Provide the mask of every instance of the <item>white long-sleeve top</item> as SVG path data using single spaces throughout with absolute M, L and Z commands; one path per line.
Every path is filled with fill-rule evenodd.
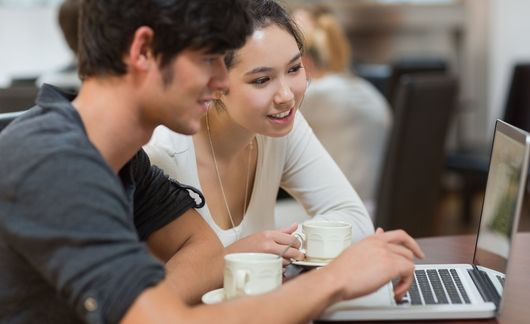
M 353 240 L 356 241 L 374 232 L 373 224 L 359 197 L 338 167 L 317 139 L 301 114 L 297 112 L 293 129 L 287 136 L 275 138 L 257 135 L 258 156 L 254 184 L 248 207 L 241 223 L 234 229 L 224 230 L 217 225 L 212 217 L 207 204 L 198 211 L 219 237 L 224 246 L 232 244 L 237 238 L 236 231 L 242 237 L 264 230 L 275 229 L 275 207 L 278 188 L 281 187 L 292 195 L 305 209 L 309 216 L 319 219 L 345 221 L 352 224 Z M 195 152 L 192 137 L 176 133 L 163 126 L 158 126 L 150 141 L 144 148 L 151 159 L 151 163 L 161 168 L 171 177 L 181 182 L 195 187 L 202 191 L 198 175 Z
M 302 107 L 302 111 L 308 123 L 320 141 L 344 173 L 347 178 L 354 187 L 365 204 L 375 202 L 377 186 L 387 142 L 388 135 L 392 126 L 392 117 L 390 107 L 382 95 L 368 82 L 360 78 L 349 75 L 331 74 L 322 78 L 313 80 L 307 90 Z

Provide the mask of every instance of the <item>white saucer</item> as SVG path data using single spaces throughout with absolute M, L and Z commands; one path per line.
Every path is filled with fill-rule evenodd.
M 326 265 L 331 261 L 320 261 L 302 260 L 293 260 L 292 263 L 293 264 L 304 267 L 321 267 Z
M 204 294 L 201 298 L 201 301 L 205 304 L 215 304 L 224 301 L 224 290 L 223 288 L 219 288 L 208 292 Z

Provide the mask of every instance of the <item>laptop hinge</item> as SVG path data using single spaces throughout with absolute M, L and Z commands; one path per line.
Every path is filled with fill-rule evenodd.
M 493 302 L 498 310 L 500 302 L 501 297 L 495 288 L 493 284 L 490 279 L 484 271 L 480 270 L 473 264 L 473 269 L 468 269 L 468 272 L 484 301 L 489 302 Z

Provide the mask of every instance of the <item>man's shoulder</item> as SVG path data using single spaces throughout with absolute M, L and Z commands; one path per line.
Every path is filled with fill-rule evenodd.
M 83 128 L 81 120 L 76 116 L 74 112 L 62 111 L 58 109 L 49 109 L 38 106 L 35 106 L 18 118 L 1 133 L 0 140 L 0 148 L 11 150 L 12 147 L 18 147 L 17 151 L 23 148 L 27 148 L 34 152 L 51 149 L 55 149 L 59 146 L 64 147 L 72 146 L 77 147 L 88 144 L 88 139 L 86 133 Z
M 55 111 L 49 111 L 37 105 L 15 121 L 0 134 L 0 177 L 4 179 L 10 179 L 14 181 L 28 175 L 35 169 L 40 168 L 44 165 L 60 168 L 71 163 L 75 163 L 80 159 L 84 159 L 88 157 L 98 157 L 97 152 L 90 143 L 86 134 L 79 122 L 67 114 Z M 46 163 L 53 160 L 53 163 Z

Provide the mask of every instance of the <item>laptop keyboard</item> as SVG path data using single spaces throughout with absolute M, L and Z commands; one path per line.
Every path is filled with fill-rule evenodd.
M 455 269 L 430 269 L 426 270 L 415 270 L 415 277 L 412 285 L 406 297 L 412 305 L 433 304 L 470 304 L 470 300 Z
M 496 275 L 496 277 L 500 283 L 503 288 L 504 286 L 505 278 L 498 275 Z

